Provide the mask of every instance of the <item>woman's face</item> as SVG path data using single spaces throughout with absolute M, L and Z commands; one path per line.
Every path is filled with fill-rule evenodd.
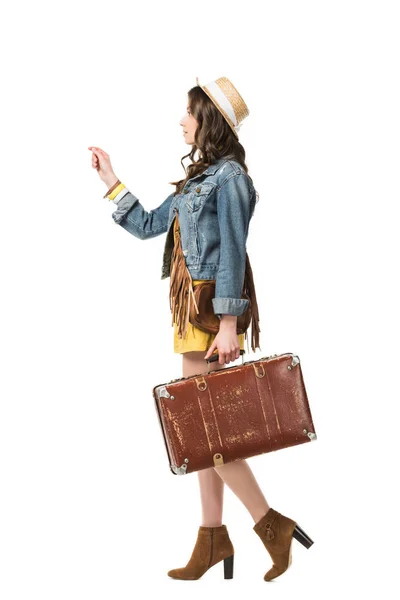
M 187 110 L 185 116 L 181 119 L 180 124 L 183 128 L 183 135 L 186 143 L 191 145 L 195 143 L 194 137 L 198 124 L 198 122 L 191 113 L 189 104 L 188 100 Z

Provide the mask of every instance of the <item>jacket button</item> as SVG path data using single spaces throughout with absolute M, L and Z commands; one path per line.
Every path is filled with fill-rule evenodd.
M 189 190 L 186 188 L 184 190 L 185 195 L 187 193 L 188 193 Z
M 201 191 L 201 187 L 197 187 L 196 190 L 196 192 L 200 192 Z

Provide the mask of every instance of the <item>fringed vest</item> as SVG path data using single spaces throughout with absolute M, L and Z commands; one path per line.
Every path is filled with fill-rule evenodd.
M 174 238 L 174 244 L 171 257 L 170 284 L 170 291 L 169 295 L 170 307 L 172 315 L 172 325 L 176 324 L 178 328 L 178 335 L 180 338 L 185 337 L 188 329 L 191 301 L 198 313 L 198 307 L 195 300 L 193 289 L 192 277 L 186 265 L 185 257 L 182 251 L 180 235 L 180 228 L 178 214 L 175 215 L 173 224 Z M 251 311 L 251 327 L 252 329 L 251 346 L 254 353 L 257 347 L 261 350 L 259 343 L 259 315 L 252 270 L 247 252 L 246 253 L 246 266 L 243 289 L 250 299 Z M 247 330 L 244 337 L 247 339 Z

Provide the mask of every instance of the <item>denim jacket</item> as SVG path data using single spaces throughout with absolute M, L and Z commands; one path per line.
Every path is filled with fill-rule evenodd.
M 172 223 L 177 212 L 179 215 L 180 230 L 182 249 L 188 270 L 193 279 L 216 279 L 215 296 L 212 301 L 214 313 L 221 319 L 221 314 L 242 315 L 247 308 L 249 301 L 241 298 L 246 264 L 246 243 L 250 221 L 254 213 L 256 201 L 256 191 L 251 180 L 241 165 L 235 160 L 225 157 L 212 164 L 202 173 L 188 180 L 181 194 L 171 193 L 160 206 L 149 211 L 145 210 L 139 199 L 125 187 L 113 200 L 119 208 L 111 214 L 114 221 L 135 237 L 146 240 L 167 232 L 164 249 L 161 280 L 170 276 L 171 255 L 174 243 Z

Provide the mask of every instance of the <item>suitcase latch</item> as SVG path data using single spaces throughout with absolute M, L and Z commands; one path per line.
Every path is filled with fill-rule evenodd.
M 265 376 L 265 372 L 264 367 L 262 363 L 258 364 L 254 364 L 253 367 L 255 371 L 256 376 L 259 378 L 261 378 Z
M 196 378 L 196 382 L 197 388 L 201 391 L 203 391 L 207 389 L 207 383 L 204 377 L 200 377 L 202 378 Z
M 218 453 L 217 453 L 213 455 L 214 466 L 220 466 L 224 464 L 224 462 L 222 454 Z

